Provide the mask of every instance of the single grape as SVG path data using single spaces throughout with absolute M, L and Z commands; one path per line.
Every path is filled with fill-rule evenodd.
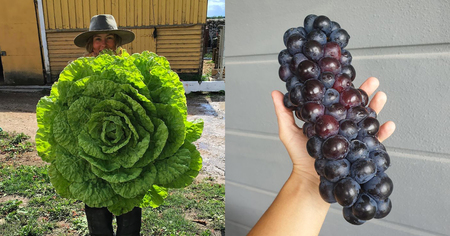
M 308 139 L 306 147 L 307 151 L 311 157 L 315 158 L 319 158 L 321 155 L 321 151 L 322 139 L 317 136 L 314 136 Z
M 339 124 L 336 119 L 332 116 L 328 115 L 323 115 L 322 117 L 318 118 L 316 123 L 315 124 L 315 131 L 318 136 L 323 139 L 327 138 L 334 135 L 338 134 L 339 128 Z
M 336 200 L 333 193 L 334 185 L 335 184 L 322 177 L 320 178 L 319 191 L 319 192 L 323 200 L 329 203 L 335 203 L 336 201 Z
M 289 64 L 284 64 L 280 66 L 279 71 L 279 78 L 284 82 L 285 82 L 294 75 L 289 68 Z
M 299 64 L 297 72 L 299 79 L 303 82 L 304 82 L 309 79 L 316 79 L 319 77 L 320 73 L 320 69 L 317 64 L 312 61 L 308 60 L 304 60 L 306 61 L 303 61 Z
M 380 125 L 377 119 L 375 118 L 369 117 L 367 117 L 358 123 L 358 125 L 359 129 L 360 127 L 359 135 L 364 136 L 372 135 L 376 135 L 378 133 Z
M 360 159 L 352 163 L 351 167 L 350 174 L 353 179 L 360 184 L 366 183 L 367 182 L 374 177 L 377 171 L 377 167 L 372 159 Z
M 391 194 L 393 190 L 393 184 L 392 180 L 388 177 L 388 175 L 383 172 L 380 172 L 369 181 L 366 183 L 362 185 L 362 187 L 366 193 L 367 193 L 376 200 L 384 200 L 388 198 Z
M 308 60 L 308 58 L 301 53 L 296 53 L 298 54 L 293 55 L 290 62 L 289 67 L 292 73 L 297 74 L 298 70 L 298 69 L 299 64 L 303 61 Z
M 370 117 L 377 118 L 377 113 L 371 108 L 370 107 L 366 107 L 367 112 L 369 113 L 368 116 Z
M 349 177 L 348 177 L 341 180 L 335 184 L 334 191 L 334 195 L 336 200 L 341 206 L 348 207 L 352 206 L 356 201 L 361 190 L 361 187 L 356 181 Z
M 334 31 L 330 34 L 330 41 L 338 43 L 341 48 L 345 48 L 349 42 L 350 36 L 344 29 L 341 28 Z
M 327 89 L 332 88 L 335 82 L 335 77 L 333 73 L 329 72 L 325 72 L 321 73 L 318 79 L 322 82 Z
M 350 119 L 357 123 L 359 122 L 368 116 L 368 112 L 365 107 L 360 106 L 356 106 L 351 108 L 347 111 L 347 115 L 346 118 L 349 119 Z
M 324 95 L 322 102 L 325 107 L 327 107 L 333 104 L 338 103 L 339 103 L 339 93 L 334 89 L 330 88 L 328 89 L 327 89 Z
M 356 89 L 352 88 L 348 88 L 348 89 L 341 92 L 340 97 L 340 102 L 346 109 L 350 109 L 349 108 L 361 105 L 362 98 L 360 92 Z
M 297 53 L 301 53 L 304 45 L 307 39 L 299 34 L 294 34 L 290 36 L 287 41 L 287 49 L 291 55 L 295 55 Z
M 326 44 L 327 40 L 327 38 L 326 34 L 322 31 L 317 29 L 313 29 L 311 32 L 310 31 L 306 37 L 307 40 L 313 40 L 318 42 L 322 45 Z
M 331 26 L 331 21 L 328 17 L 321 15 L 317 17 L 316 18 L 313 23 L 313 27 L 314 29 L 318 29 L 326 33 L 326 34 L 330 34 L 331 32 L 332 24 Z
M 349 143 L 346 138 L 340 135 L 336 135 L 331 137 L 330 137 L 323 142 L 322 147 L 322 153 L 325 158 L 335 160 L 344 158 L 348 152 L 349 148 Z
M 374 218 L 379 219 L 383 218 L 389 214 L 392 208 L 392 204 L 390 199 L 388 198 L 384 200 L 375 201 L 377 202 L 377 211 L 374 217 Z
M 301 116 L 305 121 L 310 122 L 316 122 L 317 119 L 324 114 L 324 110 L 325 110 L 324 106 L 319 102 L 315 101 L 309 101 L 304 104 L 301 110 Z
M 336 182 L 348 176 L 350 172 L 350 162 L 349 162 L 345 159 L 342 159 L 338 160 L 328 160 L 324 167 L 324 177 L 331 182 L 335 183 Z
M 307 101 L 321 101 L 323 97 L 325 92 L 325 88 L 323 84 L 318 80 L 314 79 L 308 79 L 304 84 L 302 88 L 302 92 L 303 98 Z
M 298 85 L 298 86 L 302 86 L 304 84 L 302 84 L 297 76 L 294 76 L 290 78 L 286 81 L 286 87 L 287 91 L 289 91 L 294 87 Z
M 377 167 L 377 172 L 382 172 L 388 169 L 390 165 L 390 158 L 387 152 L 383 150 L 377 150 L 370 152 L 368 157 L 374 162 Z
M 362 89 L 358 89 L 359 93 L 360 92 L 362 100 L 361 101 L 361 106 L 365 106 L 364 107 L 368 105 L 369 97 L 367 93 L 363 90 Z
M 347 74 L 351 81 L 353 81 L 354 80 L 356 76 L 356 72 L 353 66 L 349 64 L 349 65 L 342 66 L 341 71 L 342 74 Z
M 328 106 L 325 112 L 325 114 L 330 115 L 336 118 L 337 121 L 340 121 L 346 118 L 347 114 L 347 111 L 343 105 L 339 103 L 335 103 L 329 106 Z
M 315 159 L 315 161 L 314 166 L 316 171 L 319 176 L 324 176 L 324 170 L 325 166 L 328 161 L 327 159 L 323 158 L 319 158 Z
M 370 136 L 366 136 L 362 137 L 358 136 L 357 138 L 362 141 L 367 145 L 369 152 L 376 150 L 382 150 L 386 151 L 386 149 L 382 143 L 380 142 L 379 141 L 377 137 L 368 135 Z
M 322 46 L 318 41 L 312 40 L 308 40 L 307 42 L 303 44 L 303 54 L 311 60 L 316 61 L 318 61 L 323 55 L 323 50 Z
M 313 14 L 309 14 L 311 15 L 306 16 L 304 20 L 304 27 L 307 33 L 309 33 L 312 29 L 313 31 L 313 26 L 314 22 L 317 17 L 317 15 Z
M 368 158 L 369 152 L 366 144 L 363 142 L 359 140 L 355 139 L 356 140 L 352 140 L 350 145 L 350 149 L 346 157 L 346 159 L 353 163 L 360 159 L 363 159 Z
M 296 106 L 290 102 L 289 97 L 289 93 L 285 93 L 284 95 L 283 102 L 285 107 L 289 109 L 294 109 Z
M 358 128 L 357 124 L 353 122 L 354 121 L 347 119 L 343 119 L 345 120 L 341 120 L 339 125 L 339 129 L 338 133 L 343 136 L 349 140 L 352 140 L 356 138 L 358 134 Z
M 278 56 L 278 61 L 280 65 L 287 64 L 291 63 L 292 57 L 292 55 L 287 51 L 289 50 L 285 49 L 281 51 L 280 52 Z
M 340 62 L 342 66 L 350 65 L 352 61 L 352 56 L 350 52 L 344 49 L 342 49 L 341 52 Z
M 335 42 L 329 42 L 325 44 L 323 48 L 324 53 L 324 57 L 330 57 L 334 58 L 340 62 L 341 56 L 341 49 L 339 45 Z
M 352 211 L 352 207 L 344 207 L 343 210 L 343 216 L 346 221 L 354 225 L 361 225 L 365 223 L 366 221 L 358 219 L 357 217 L 353 215 Z
M 330 57 L 324 57 L 319 60 L 318 64 L 322 72 L 330 72 L 334 75 L 338 74 L 341 70 L 339 61 L 334 58 Z
M 304 134 L 305 135 L 309 138 L 310 138 L 316 135 L 314 127 L 314 124 L 309 122 L 305 122 L 303 125 L 302 129 Z
M 289 92 L 289 98 L 290 102 L 296 106 L 303 105 L 304 101 L 302 94 L 302 87 L 304 87 L 300 84 L 296 84 Z
M 299 27 L 295 28 L 291 28 L 286 31 L 283 36 L 283 41 L 285 46 L 287 46 L 287 42 L 289 37 L 294 34 L 298 34 L 304 37 L 306 37 L 306 32 L 304 28 L 302 27 Z
M 346 74 L 343 74 L 341 73 L 335 76 L 335 84 L 334 82 L 333 88 L 337 90 L 339 92 L 341 92 L 351 87 L 351 81 L 350 77 Z
M 340 28 L 342 27 L 336 22 L 335 21 L 331 21 L 331 30 L 330 35 L 331 33 L 331 32 Z M 328 37 L 328 34 L 327 35 Z
M 375 215 L 377 211 L 377 205 L 376 201 L 366 194 L 361 194 L 361 195 L 352 207 L 352 212 L 355 217 L 362 220 L 367 220 L 365 221 L 372 219 Z

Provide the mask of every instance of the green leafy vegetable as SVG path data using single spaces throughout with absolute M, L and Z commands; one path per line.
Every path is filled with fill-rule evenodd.
M 132 210 L 135 206 L 146 207 L 156 207 L 163 203 L 168 188 L 183 188 L 190 184 L 200 171 L 202 162 L 200 154 L 192 143 L 200 137 L 203 129 L 203 120 L 187 121 L 187 109 L 183 86 L 177 74 L 170 70 L 170 65 L 166 59 L 150 52 L 130 55 L 124 50 L 120 57 L 108 52 L 97 57 L 79 58 L 68 65 L 61 73 L 58 81 L 52 87 L 51 94 L 40 99 L 36 111 L 38 126 L 36 137 L 37 150 L 43 160 L 50 163 L 49 176 L 54 187 L 61 196 L 80 200 L 92 207 L 106 207 L 117 216 Z

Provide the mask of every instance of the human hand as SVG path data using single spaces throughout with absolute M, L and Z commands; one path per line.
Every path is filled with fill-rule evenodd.
M 297 126 L 292 111 L 286 108 L 283 103 L 283 94 L 279 91 L 273 91 L 272 96 L 277 117 L 280 139 L 284 145 L 293 163 L 293 173 L 299 174 L 301 178 L 312 181 L 314 183 L 319 183 L 320 179 L 315 170 L 314 165 L 315 159 L 309 155 L 306 149 L 306 144 L 308 139 L 303 133 L 302 129 Z M 374 96 L 368 106 L 373 109 L 378 115 L 387 101 L 387 95 L 383 92 L 379 91 Z M 395 122 L 389 121 L 380 126 L 378 134 L 378 138 L 381 142 L 385 140 L 395 131 Z M 366 92 L 370 97 L 380 85 L 378 79 L 374 77 L 370 77 L 359 87 Z

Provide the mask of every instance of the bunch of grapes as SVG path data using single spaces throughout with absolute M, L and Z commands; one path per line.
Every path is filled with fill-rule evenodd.
M 336 22 L 332 21 L 327 16 L 319 16 L 311 14 L 305 18 L 303 27 L 291 28 L 286 31 L 283 38 L 286 48 L 280 52 L 278 58 L 280 64 L 279 76 L 286 84 L 287 92 L 284 97 L 284 105 L 293 111 L 298 119 L 304 121 L 303 132 L 309 139 L 307 143 L 307 151 L 315 160 L 315 168 L 321 179 L 319 189 L 322 199 L 329 203 L 337 202 L 343 206 L 343 216 L 350 223 L 359 225 L 373 218 L 382 218 L 389 214 L 392 206 L 389 197 L 393 189 L 393 183 L 385 172 L 390 165 L 390 158 L 383 144 L 379 142 L 377 136 L 380 126 L 376 112 L 368 106 L 369 97 L 363 90 L 355 88 L 352 82 L 356 75 L 355 68 L 351 65 L 352 57 L 349 51 L 345 50 L 350 38 L 349 34 Z

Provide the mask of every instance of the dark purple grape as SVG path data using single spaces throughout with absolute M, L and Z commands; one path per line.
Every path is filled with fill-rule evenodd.
M 324 170 L 325 166 L 328 161 L 327 159 L 323 158 L 319 158 L 315 159 L 315 161 L 314 166 L 316 171 L 318 175 L 323 176 L 324 176 Z
M 360 128 L 359 134 L 360 136 L 377 135 L 380 125 L 377 119 L 375 118 L 369 117 L 367 117 L 358 123 L 358 127 Z
M 369 99 L 368 95 L 364 90 L 360 89 L 357 90 L 360 92 L 362 100 L 361 101 L 361 106 L 365 106 L 363 107 L 367 106 Z
M 368 116 L 368 112 L 365 107 L 360 106 L 356 106 L 351 108 L 347 111 L 347 115 L 346 118 L 349 119 L 353 120 L 354 122 L 358 123 L 362 120 Z
M 354 80 L 356 76 L 356 72 L 353 66 L 349 64 L 349 65 L 342 66 L 341 71 L 342 74 L 347 74 L 351 81 L 353 81 Z
M 303 97 L 306 101 L 321 101 L 323 98 L 325 92 L 325 88 L 323 84 L 318 80 L 314 79 L 308 79 L 304 84 L 302 89 Z
M 290 64 L 292 59 L 292 55 L 289 53 L 287 49 L 285 49 L 281 51 L 280 52 L 278 56 L 278 61 L 280 65 L 289 64 Z
M 325 107 L 327 107 L 333 104 L 338 103 L 339 103 L 339 93 L 334 89 L 330 88 L 328 89 L 327 89 L 324 95 L 322 102 Z
M 294 76 L 290 78 L 286 81 L 286 87 L 287 91 L 289 91 L 294 87 L 298 85 L 302 86 L 303 85 L 300 81 L 297 76 Z
M 350 65 L 352 61 L 352 56 L 350 52 L 344 49 L 341 50 L 341 55 L 340 60 L 341 66 L 343 66 Z
M 322 149 L 322 153 L 325 158 L 334 160 L 341 159 L 345 157 L 349 149 L 349 142 L 343 136 L 339 135 L 335 135 L 327 139 L 323 142 Z
M 341 57 L 341 49 L 337 43 L 333 42 L 329 42 L 325 44 L 323 48 L 324 53 L 324 57 L 330 57 L 334 58 L 339 61 L 340 61 Z
M 319 60 L 318 64 L 322 72 L 330 72 L 334 74 L 332 75 L 335 75 L 339 73 L 341 68 L 340 69 L 340 65 L 339 61 L 334 58 L 330 57 L 323 57 L 323 58 Z
M 339 128 L 339 124 L 336 119 L 332 116 L 328 115 L 323 115 L 322 117 L 318 118 L 316 123 L 315 124 L 315 131 L 318 136 L 323 139 L 327 138 L 334 135 L 338 134 Z
M 356 140 L 352 140 L 350 146 L 348 154 L 347 153 L 346 159 L 353 163 L 360 159 L 364 159 L 368 157 L 369 153 L 367 146 L 365 143 L 359 140 L 355 139 Z
M 308 60 L 304 60 L 306 61 L 303 61 L 299 64 L 297 72 L 299 79 L 303 82 L 304 82 L 309 79 L 316 79 L 319 77 L 320 73 L 320 69 L 317 64 L 312 61 Z
M 358 136 L 357 138 L 362 141 L 367 145 L 369 152 L 376 150 L 382 150 L 386 151 L 386 149 L 382 143 L 380 142 L 379 141 L 377 137 L 373 136 L 368 136 L 362 137 Z
M 346 118 L 347 114 L 347 111 L 343 105 L 339 103 L 335 103 L 329 106 L 328 106 L 325 112 L 325 114 L 330 115 L 336 118 L 337 121 L 340 121 Z
M 348 89 L 341 92 L 340 97 L 340 103 L 345 106 L 346 109 L 350 109 L 349 108 L 361 105 L 362 98 L 360 92 L 356 89 L 352 88 L 348 88 Z
M 294 76 L 294 75 L 289 68 L 289 64 L 283 64 L 285 65 L 281 65 L 279 69 L 279 78 L 284 82 L 285 82 L 290 78 Z
M 331 30 L 330 35 L 331 33 L 331 32 L 341 28 L 341 27 L 337 22 L 333 21 L 331 21 Z
M 367 112 L 369 113 L 368 116 L 369 117 L 377 118 L 377 114 L 372 108 L 368 107 L 366 107 Z
M 314 124 L 309 122 L 305 122 L 303 125 L 302 129 L 304 134 L 305 135 L 309 138 L 310 138 L 316 135 L 314 127 Z
M 348 119 L 343 119 L 345 120 L 341 120 L 339 125 L 339 129 L 338 133 L 343 136 L 349 140 L 352 140 L 356 138 L 358 134 L 358 126 L 353 121 Z
M 331 28 L 332 28 L 331 24 L 331 20 L 328 17 L 321 15 L 315 19 L 313 23 L 313 27 L 314 29 L 318 29 L 326 33 L 327 35 L 331 33 Z
M 321 177 L 320 180 L 319 188 L 319 192 L 323 200 L 329 203 L 335 203 L 336 201 L 336 199 L 334 197 L 333 191 L 334 187 L 334 183 L 331 182 L 327 180 L 323 177 Z
M 374 217 L 374 218 L 379 219 L 383 218 L 389 214 L 392 208 L 392 204 L 390 199 L 388 197 L 387 199 L 378 201 L 376 201 L 377 203 L 377 211 Z
M 311 15 L 306 16 L 304 20 L 304 27 L 306 32 L 309 33 L 312 29 L 313 31 L 313 26 L 314 22 L 317 17 L 317 15 L 313 14 L 309 14 Z
M 327 40 L 327 35 L 323 32 L 322 31 L 317 29 L 313 29 L 311 32 L 310 31 L 306 37 L 307 40 L 313 40 L 318 42 L 322 45 L 326 44 Z
M 300 120 L 303 121 L 305 120 L 301 117 L 301 112 L 302 106 L 300 105 L 296 107 L 294 111 L 295 116 Z
M 358 197 L 361 187 L 356 181 L 349 177 L 348 177 L 341 180 L 335 184 L 334 190 L 334 194 L 335 198 L 340 205 L 345 207 L 349 207 L 353 205 L 356 201 Z
M 304 104 L 301 110 L 301 116 L 305 121 L 310 122 L 316 122 L 317 119 L 324 114 L 324 110 L 325 110 L 324 106 L 319 102 L 315 101 L 309 101 Z
M 316 61 L 317 61 L 323 57 L 323 50 L 322 46 L 318 41 L 312 40 L 308 40 L 307 42 L 303 44 L 303 54 L 311 60 Z
M 352 211 L 352 207 L 344 207 L 343 210 L 343 216 L 346 221 L 354 225 L 361 225 L 365 223 L 366 221 L 358 219 L 358 218 L 353 215 Z
M 355 217 L 361 220 L 367 220 L 365 221 L 372 219 L 375 215 L 377 211 L 377 202 L 369 196 L 366 194 L 361 194 L 361 195 L 352 207 L 352 212 Z
M 291 89 L 289 92 L 289 99 L 293 105 L 294 104 L 296 106 L 303 105 L 304 101 L 302 94 L 302 85 L 300 84 L 298 84 L 291 88 Z
M 289 65 L 289 67 L 294 74 L 296 74 L 298 71 L 298 67 L 301 62 L 305 60 L 308 60 L 308 58 L 301 53 L 298 53 L 293 56 L 292 57 L 291 61 Z
M 390 158 L 387 152 L 383 150 L 376 150 L 369 153 L 369 159 L 373 160 L 373 161 L 377 167 L 377 172 L 383 172 L 389 168 L 390 164 Z
M 294 34 L 290 36 L 287 41 L 287 49 L 291 55 L 294 55 L 298 53 L 301 53 L 303 49 L 303 45 L 307 42 L 306 41 L 305 37 L 304 37 L 299 34 Z
M 372 159 L 358 159 L 358 160 L 353 163 L 352 163 L 351 167 L 350 174 L 353 179 L 360 184 L 366 183 L 367 182 L 374 177 L 377 171 L 377 167 Z
M 287 94 L 284 94 L 283 102 L 285 107 L 289 109 L 294 109 L 296 106 L 290 102 L 289 97 L 289 93 L 285 93 Z
M 324 177 L 331 182 L 335 183 L 336 182 L 348 176 L 350 172 L 350 162 L 349 162 L 345 159 L 342 159 L 338 160 L 328 160 L 324 167 Z
M 296 28 L 291 28 L 286 31 L 283 36 L 283 41 L 285 46 L 287 46 L 287 42 L 289 37 L 294 34 L 298 34 L 304 37 L 306 37 L 306 32 L 304 28 L 303 27 L 300 27 Z
M 349 78 L 347 74 L 339 74 L 335 76 L 335 82 L 333 86 L 333 88 L 337 90 L 339 92 L 341 92 L 351 87 L 351 81 L 350 76 Z
M 306 148 L 310 156 L 314 158 L 319 158 L 321 155 L 321 151 L 322 139 L 316 136 L 314 136 L 310 138 L 309 139 L 307 142 Z
M 333 73 L 329 72 L 322 72 L 318 79 L 323 83 L 325 87 L 329 89 L 330 87 L 331 89 L 335 82 L 335 77 Z
M 350 36 L 344 29 L 341 28 L 334 31 L 330 34 L 330 41 L 338 43 L 341 48 L 345 48 L 349 42 Z
M 388 198 L 391 194 L 393 190 L 393 184 L 392 180 L 388 177 L 388 175 L 383 172 L 379 172 L 379 173 L 366 183 L 362 185 L 362 187 L 365 191 L 367 193 L 376 200 L 383 200 Z

